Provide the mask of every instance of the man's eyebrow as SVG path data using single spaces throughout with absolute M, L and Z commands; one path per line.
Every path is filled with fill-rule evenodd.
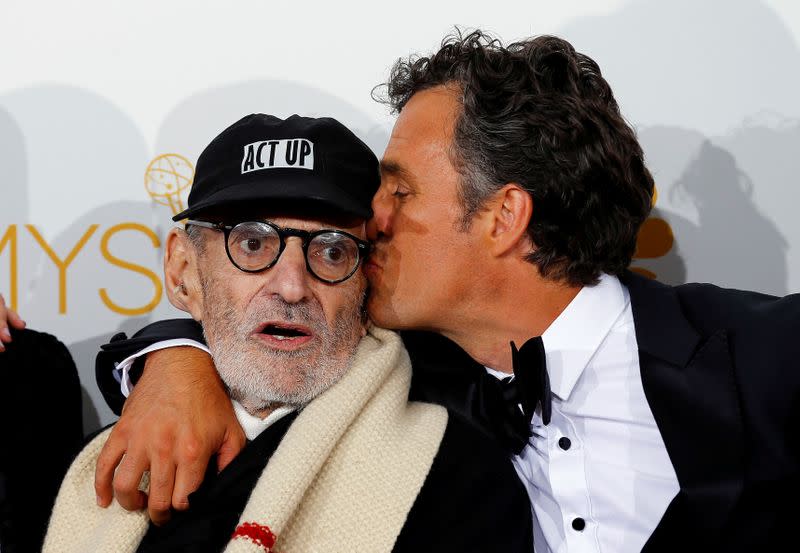
M 397 176 L 407 181 L 411 179 L 411 174 L 401 165 L 398 162 L 391 160 L 384 159 L 380 161 L 380 171 L 383 176 Z

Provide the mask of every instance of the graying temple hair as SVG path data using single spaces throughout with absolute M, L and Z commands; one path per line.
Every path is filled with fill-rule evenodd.
M 204 254 L 206 250 L 205 236 L 202 228 L 194 225 L 186 225 L 185 231 L 191 243 L 200 255 Z

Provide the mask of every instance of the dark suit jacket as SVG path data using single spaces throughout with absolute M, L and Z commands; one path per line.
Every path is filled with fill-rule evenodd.
M 636 332 L 643 387 L 678 478 L 680 489 L 643 551 L 770 551 L 771 545 L 785 538 L 795 542 L 793 524 L 800 514 L 800 342 L 800 296 L 777 297 L 698 284 L 670 287 L 628 272 L 622 280 L 630 292 Z M 428 333 L 404 333 L 414 369 L 411 397 L 439 403 L 468 417 L 470 413 L 465 401 L 477 373 L 484 370 L 453 343 Z M 203 337 L 191 324 L 165 321 L 151 325 L 139 333 L 140 347 L 158 339 L 180 336 Z M 114 356 L 113 346 L 98 357 L 98 380 L 112 408 L 121 408 L 122 400 L 108 360 Z
M 3 553 L 34 553 L 40 551 L 50 514 L 63 476 L 83 443 L 82 404 L 81 390 L 77 368 L 65 345 L 52 335 L 30 329 L 20 330 L 11 329 L 12 341 L 0 355 L 0 547 Z
M 477 429 L 456 413 L 450 413 L 444 436 L 427 477 L 393 549 L 397 553 L 486 553 L 495 551 L 529 553 L 532 549 L 533 534 L 531 513 L 527 492 L 518 478 L 508 455 L 493 438 Z M 251 490 L 267 459 L 278 445 L 282 432 L 268 444 L 257 437 L 218 478 L 208 476 L 196 497 L 190 499 L 190 504 L 198 507 L 177 515 L 164 530 L 150 529 L 140 548 L 141 553 L 218 551 L 229 538 L 239 517 L 236 506 L 221 508 L 237 490 Z M 129 340 L 119 336 L 97 356 L 98 379 L 107 398 L 115 396 L 112 387 L 120 388 L 111 375 L 112 360 L 118 360 L 154 341 L 183 335 L 186 320 L 156 322 Z M 111 406 L 121 408 L 118 398 Z
M 645 551 L 778 551 L 777 543 L 797 543 L 795 525 L 800 511 L 800 294 L 781 298 L 749 292 L 722 289 L 711 285 L 692 284 L 671 288 L 632 274 L 623 280 L 630 290 L 644 389 L 675 470 L 681 488 L 645 547 Z

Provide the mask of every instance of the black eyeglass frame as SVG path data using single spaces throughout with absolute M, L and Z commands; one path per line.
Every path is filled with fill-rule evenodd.
M 307 270 L 314 278 L 329 284 L 337 284 L 349 279 L 368 256 L 371 249 L 370 243 L 342 230 L 334 229 L 321 229 L 314 231 L 307 231 L 299 229 L 281 227 L 269 221 L 259 220 L 242 221 L 233 225 L 195 220 L 186 220 L 185 226 L 193 225 L 218 231 L 223 232 L 226 253 L 231 263 L 238 269 L 247 273 L 259 273 L 271 268 L 278 262 L 286 246 L 286 237 L 299 237 L 302 241 L 302 247 Z M 237 264 L 231 254 L 229 247 L 229 237 L 234 228 L 241 224 L 255 223 L 264 224 L 274 229 L 279 237 L 279 250 L 273 261 L 260 269 L 246 269 Z M 311 267 L 308 258 L 308 247 L 310 243 L 316 236 L 330 233 L 344 236 L 353 240 L 357 244 L 358 258 L 352 270 L 345 276 L 337 280 L 328 280 L 317 275 Z

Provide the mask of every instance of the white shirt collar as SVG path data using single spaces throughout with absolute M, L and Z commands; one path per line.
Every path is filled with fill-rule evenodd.
M 556 318 L 542 335 L 552 392 L 562 400 L 567 400 L 580 376 L 629 302 L 629 296 L 618 278 L 612 275 L 602 274 L 597 285 L 583 287 L 562 313 Z
M 286 406 L 278 407 L 263 419 L 252 415 L 246 411 L 244 407 L 236 400 L 232 400 L 232 402 L 236 416 L 246 435 L 247 439 L 252 441 L 266 429 L 278 420 L 295 410 L 295 408 Z

